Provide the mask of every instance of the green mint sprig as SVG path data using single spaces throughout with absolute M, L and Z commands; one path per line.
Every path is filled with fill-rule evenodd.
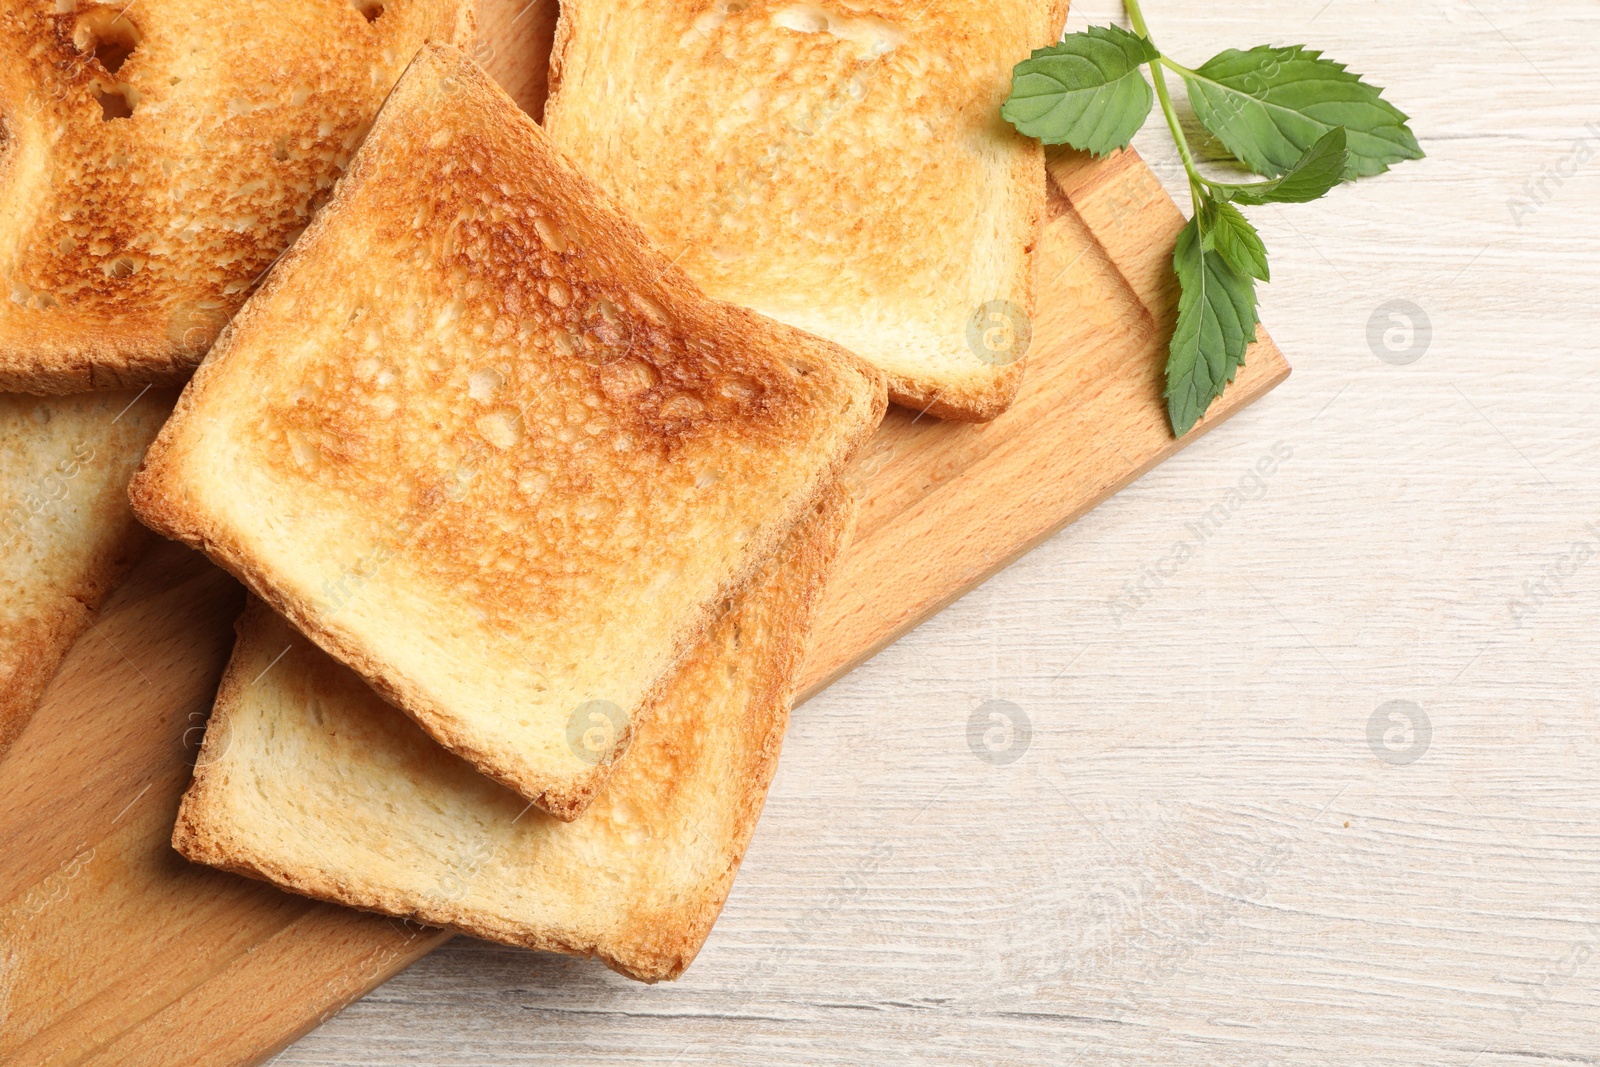
M 1033 53 L 1014 68 L 1012 91 L 1001 113 L 1021 133 L 1102 156 L 1127 147 L 1158 101 L 1189 180 L 1194 213 L 1175 244 L 1174 267 L 1182 291 L 1166 369 L 1168 416 L 1176 436 L 1186 434 L 1234 378 L 1258 329 L 1256 283 L 1270 281 L 1266 249 L 1258 233 L 1238 207 L 1315 201 L 1342 182 L 1381 173 L 1400 161 L 1424 157 L 1404 114 L 1381 97 L 1381 91 L 1321 53 L 1301 46 L 1225 51 L 1193 70 L 1164 56 L 1151 39 L 1138 0 L 1124 0 L 1133 33 L 1116 26 L 1093 27 Z M 1196 117 L 1238 163 L 1267 181 L 1238 183 L 1215 180 L 1200 173 L 1164 77 L 1168 69 L 1180 77 Z

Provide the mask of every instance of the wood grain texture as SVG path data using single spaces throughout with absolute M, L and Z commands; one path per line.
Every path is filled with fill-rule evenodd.
M 856 537 L 830 589 L 802 683 L 803 700 L 940 608 L 1284 380 L 1289 368 L 1265 331 L 1224 401 L 1182 442 L 1170 436 L 1162 398 L 1165 343 L 1176 315 L 1177 285 L 1167 265 L 1183 218 L 1151 172 L 1131 151 L 1098 164 L 1074 152 L 1051 156 L 1052 211 L 1040 244 L 1040 298 L 1026 383 L 1011 410 L 986 425 L 944 422 L 894 408 L 854 471 L 863 504 Z
M 1585 0 L 1506 6 L 1456 0 L 1406 4 L 1348 0 L 1146 0 L 1153 34 L 1191 67 L 1226 47 L 1308 42 L 1371 77 L 1410 115 L 1429 158 L 1311 205 L 1254 210 L 1273 257 L 1262 316 L 1297 368 L 1269 400 L 1149 474 L 798 708 L 762 825 L 714 937 L 682 982 L 645 991 L 587 965 L 457 939 L 286 1051 L 278 1066 L 383 1067 L 402 1064 L 1047 1065 L 1066 1067 L 1576 1067 L 1600 1056 L 1600 539 L 1600 364 L 1594 357 L 1600 287 L 1600 80 L 1590 59 L 1600 42 L 1600 10 Z M 1003 767 L 977 760 L 966 743 L 969 717 L 990 700 L 1012 701 L 1032 720 L 1028 748 Z M 1431 719 L 1430 746 L 1409 765 L 1380 760 L 1366 739 L 1371 716 L 1390 700 L 1414 701 Z M 1367 336 L 1375 311 L 1403 298 L 1430 316 L 1431 346 L 1410 366 L 1379 360 Z M 1157 122 L 1135 144 L 1173 195 L 1185 196 L 1177 160 Z M 1071 28 L 1122 19 L 1116 0 L 1077 0 Z M 1278 442 L 1293 451 L 1260 486 L 1248 479 Z
M 447 934 L 301 900 L 253 882 L 186 864 L 167 846 L 172 818 L 231 637 L 238 587 L 196 556 L 163 544 L 105 609 L 95 635 L 75 649 L 40 713 L 0 768 L 0 841 L 7 843 L 0 885 L 0 1056 L 6 1064 L 259 1062 L 443 942 Z M 864 497 L 862 529 L 839 590 L 828 603 L 808 681 L 813 692 L 1174 452 L 1160 402 L 1160 351 L 1175 299 L 1163 267 L 1181 219 L 1137 155 L 1094 165 L 1064 155 L 1052 161 L 1056 200 L 1042 243 L 1041 296 L 1028 384 L 1015 410 L 986 427 L 961 426 L 897 412 L 853 473 Z M 714 997 L 692 976 L 684 994 L 697 1004 L 630 1048 L 641 1032 L 629 1024 L 524 1048 L 518 1035 L 486 1058 L 625 1059 L 716 1048 L 755 998 L 779 1004 L 798 988 L 829 989 L 815 954 L 876 878 L 894 877 L 909 909 L 835 962 L 863 981 L 893 957 L 895 940 L 946 923 L 948 886 L 989 881 L 978 866 L 940 874 L 902 870 L 906 832 L 970 834 L 984 780 L 956 818 L 920 794 L 928 773 L 902 738 L 906 759 L 870 745 L 834 767 L 857 773 L 813 797 L 823 835 L 734 890 L 736 902 L 769 894 L 765 934 L 741 927 L 706 950 L 742 958 L 755 980 L 730 990 L 725 964 L 709 968 Z M 592 965 L 521 953 L 509 971 L 568 1001 L 571 1018 L 608 1008 L 620 995 Z M 489 3 L 481 54 L 495 71 L 515 62 L 512 49 L 548 42 L 548 9 Z M 1281 355 L 1265 340 L 1207 428 L 1242 409 L 1288 375 Z M 850 1054 L 860 987 L 840 992 L 842 1028 L 822 1031 L 842 1056 Z M 397 1054 L 401 1061 L 480 1058 L 458 1047 L 478 1016 L 465 1012 L 463 1030 L 431 1052 Z M 872 800 L 861 792 L 883 770 L 905 779 L 905 792 Z M 802 711 L 795 743 L 804 752 L 818 742 Z M 536 111 L 540 82 L 522 78 L 519 99 Z M 848 723 L 829 745 L 872 740 Z M 943 968 L 953 961 L 946 946 L 918 966 Z M 876 724 L 891 732 L 917 724 L 909 717 Z

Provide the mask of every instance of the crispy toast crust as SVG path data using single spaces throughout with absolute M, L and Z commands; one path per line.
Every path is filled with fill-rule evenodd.
M 985 6 L 962 0 L 884 0 L 847 9 L 774 0 L 710 5 L 679 0 L 572 0 L 562 6 L 552 57 L 546 125 L 557 142 L 623 202 L 652 238 L 714 297 L 738 302 L 844 345 L 886 371 L 893 401 L 944 418 L 986 422 L 1010 407 L 1024 375 L 1025 350 L 1016 339 L 1034 318 L 1034 252 L 1047 198 L 1042 147 L 1012 130 L 998 118 L 1014 62 L 1059 37 L 1067 8 L 1061 0 L 1008 0 Z
M 453 758 L 408 726 L 385 728 L 393 714 L 352 675 L 300 640 L 260 602 L 253 599 L 237 625 L 238 639 L 171 840 L 186 858 L 330 901 L 530 948 L 597 958 L 624 975 L 649 982 L 678 977 L 693 960 L 720 912 L 757 823 L 778 760 L 795 680 L 806 652 L 817 603 L 854 517 L 854 502 L 842 487 L 831 489 L 700 643 L 658 699 L 663 708 L 641 729 L 635 761 L 624 767 L 586 819 L 570 826 L 519 813 L 520 799 L 486 793 Z M 252 751 L 252 718 L 268 721 L 274 739 L 310 732 L 300 749 L 356 775 L 392 772 L 340 762 L 337 741 L 379 746 L 433 804 L 464 800 L 472 816 L 522 826 L 522 841 L 501 841 L 492 855 L 481 840 L 454 843 L 469 860 L 464 870 L 434 870 L 434 859 L 401 849 L 402 827 L 384 821 L 404 818 L 406 809 L 381 813 L 365 809 L 359 796 L 328 797 L 307 786 L 304 795 L 322 797 L 323 807 L 246 813 L 238 803 L 259 789 L 289 788 L 317 768 L 290 764 L 288 755 Z M 404 876 L 423 871 L 459 893 L 419 893 L 413 885 L 388 884 L 336 839 L 317 863 L 304 855 L 304 845 L 346 833 L 388 841 Z M 613 820 L 623 811 L 644 811 L 645 831 L 686 823 L 702 828 L 685 851 L 665 837 L 642 847 L 624 844 Z M 517 898 L 512 882 L 520 870 L 524 884 L 566 862 L 565 875 L 530 898 Z M 579 924 L 562 920 L 571 899 L 588 894 L 601 917 Z M 494 865 L 501 850 L 528 858 L 534 868 Z M 674 874 L 686 862 L 696 864 L 688 881 Z M 316 707 L 317 727 L 298 720 Z
M 259 278 L 302 228 L 354 151 L 385 95 L 417 48 L 429 38 L 470 45 L 477 0 L 390 0 L 372 22 L 349 0 L 301 0 L 287 7 L 272 0 L 237 0 L 223 9 L 189 0 L 145 0 L 138 4 L 17 0 L 0 9 L 0 236 L 0 390 L 51 394 L 182 382 Z M 119 100 L 132 114 L 113 118 Z
M 713 593 L 679 620 L 652 676 L 658 688 L 711 622 L 716 601 L 736 591 L 875 430 L 886 402 L 882 378 L 841 349 L 738 307 L 710 302 L 619 213 L 475 65 L 453 49 L 431 45 L 419 53 L 330 202 L 228 328 L 184 395 L 129 491 L 136 513 L 151 527 L 203 550 L 457 754 L 559 818 L 575 819 L 596 795 L 627 745 L 637 709 L 648 708 L 653 688 L 621 705 L 628 716 L 612 754 L 595 766 L 561 771 L 532 762 L 420 680 L 420 675 L 299 584 L 234 521 L 196 499 L 228 436 L 201 448 L 209 424 L 250 399 L 280 361 L 273 342 L 287 304 L 321 297 L 314 281 L 347 247 L 399 229 L 406 248 L 421 247 L 404 222 L 476 209 L 469 198 L 487 185 L 501 196 L 519 182 L 525 195 L 498 208 L 500 224 L 522 228 L 511 236 L 491 230 L 488 243 L 462 250 L 471 235 L 444 237 L 450 271 L 411 270 L 407 284 L 442 287 L 402 302 L 419 307 L 457 306 L 463 288 L 482 284 L 499 302 L 485 321 L 509 338 L 518 330 L 508 308 L 568 321 L 593 293 L 561 255 L 594 255 L 614 296 L 602 299 L 628 331 L 628 359 L 603 364 L 563 363 L 555 370 L 605 394 L 619 370 L 654 385 L 598 408 L 624 430 L 628 455 L 655 465 L 634 496 L 673 498 L 684 489 L 690 457 L 701 456 L 727 470 L 728 494 L 757 479 L 755 489 L 810 472 L 753 524 L 734 555 L 719 524 L 706 557 L 736 560 Z M 499 551 L 505 539 L 481 542 L 430 534 L 397 552 L 424 570 L 417 558 Z M 452 188 L 418 190 L 377 177 L 397 167 L 459 166 Z M 551 359 L 539 346 L 560 346 L 582 326 L 563 326 L 495 373 L 505 378 L 544 372 L 532 362 Z M 487 484 L 522 483 L 491 449 L 473 444 Z M 492 610 L 503 596 L 525 613 L 541 609 L 515 581 L 481 593 Z M 340 422 L 331 448 L 370 438 L 380 429 L 367 420 Z M 525 554 L 518 567 L 528 573 L 558 565 L 561 553 Z M 418 483 L 413 499 L 443 509 L 444 490 Z M 447 93 L 453 132 L 441 135 L 437 93 Z M 256 449 L 250 464 L 284 465 L 283 457 Z M 444 403 L 441 384 L 407 404 Z M 571 226 L 573 237 L 556 235 L 557 258 L 546 247 L 557 226 Z M 341 494 L 364 472 L 341 467 Z M 678 388 L 701 398 L 687 417 Z M 657 541 L 636 538 L 637 552 L 656 552 Z M 541 270 L 567 272 L 562 281 L 546 282 Z M 281 449 L 292 454 L 303 439 L 289 436 Z M 402 448 L 392 462 L 403 465 L 415 457 Z M 569 218 L 557 217 L 549 205 L 565 203 Z M 562 499 L 595 491 L 574 485 Z M 617 568 L 639 568 L 641 561 L 618 559 Z M 321 432 L 307 422 L 291 433 Z M 663 525 L 662 537 L 683 537 Z

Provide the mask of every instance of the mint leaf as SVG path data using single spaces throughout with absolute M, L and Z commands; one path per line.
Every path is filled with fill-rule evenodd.
M 1215 184 L 1211 188 L 1223 198 L 1245 205 L 1258 205 L 1270 203 L 1303 203 L 1318 199 L 1340 183 L 1348 165 L 1347 134 L 1344 127 L 1335 127 L 1320 139 L 1281 177 L 1267 182 L 1237 185 Z
M 1267 251 L 1259 234 L 1239 206 L 1307 202 L 1323 196 L 1342 181 L 1382 173 L 1400 161 L 1424 157 L 1404 114 L 1382 98 L 1382 91 L 1319 52 L 1302 46 L 1223 51 L 1195 71 L 1165 58 L 1152 43 L 1139 0 L 1123 0 L 1135 32 L 1098 26 L 1036 51 L 1014 68 L 1012 91 L 1000 111 L 1020 133 L 1102 155 L 1127 146 L 1148 117 L 1156 97 L 1178 149 L 1195 203 L 1195 216 L 1178 235 L 1173 261 L 1180 288 L 1178 315 L 1168 352 L 1165 395 L 1171 427 L 1179 437 L 1190 431 L 1238 373 L 1258 329 L 1256 282 L 1270 281 Z M 1226 183 L 1201 175 L 1164 79 L 1168 69 L 1181 75 L 1199 120 L 1232 155 L 1267 181 Z M 1148 64 L 1154 89 L 1139 68 Z
M 1255 228 L 1233 204 L 1208 200 L 1202 205 L 1200 222 L 1202 252 L 1215 252 L 1237 273 L 1265 281 L 1271 281 L 1265 246 Z
M 1055 45 L 1034 51 L 1014 68 L 1012 93 L 1001 109 L 1002 116 L 1023 134 L 1039 138 L 1044 144 L 1066 144 L 1101 156 L 1127 146 L 1151 112 L 1153 92 L 1140 72 L 1140 65 L 1157 60 L 1159 53 L 1148 40 L 1115 26 L 1106 26 L 1071 35 Z
M 1173 262 L 1181 285 L 1179 314 L 1166 369 L 1169 422 L 1179 438 L 1189 431 L 1233 378 L 1244 362 L 1246 347 L 1255 340 L 1257 322 L 1255 285 L 1252 277 L 1233 268 L 1223 254 L 1205 251 L 1199 215 L 1180 232 Z
M 1259 47 L 1243 52 L 1231 49 L 1221 53 L 1196 70 L 1182 73 L 1198 119 L 1246 166 L 1265 177 L 1277 177 L 1291 170 L 1304 153 L 1336 126 L 1346 127 L 1349 157 L 1342 176 L 1350 178 L 1374 175 L 1403 160 L 1423 158 L 1423 153 L 1406 122 L 1408 117 L 1381 97 L 1381 90 L 1366 83 L 1340 63 L 1322 58 L 1322 52 L 1297 46 L 1282 48 Z

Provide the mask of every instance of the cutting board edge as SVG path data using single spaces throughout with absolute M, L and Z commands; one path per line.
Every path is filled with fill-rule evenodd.
M 1292 366 L 1263 330 L 1251 352 L 1265 356 L 1264 369 L 1225 398 L 1183 438 L 1171 440 L 1169 446 L 1128 470 L 1107 485 L 1103 491 L 1006 552 L 973 568 L 951 594 L 929 603 L 904 618 L 880 640 L 864 648 L 859 655 L 815 680 L 805 678 L 804 668 L 793 706 L 799 707 L 935 615 L 1121 491 L 1267 395 L 1291 376 Z

